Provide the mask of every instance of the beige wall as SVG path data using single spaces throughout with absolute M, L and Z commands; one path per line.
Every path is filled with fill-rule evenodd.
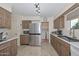
M 0 3 L 0 7 L 2 7 L 10 12 L 12 12 L 12 6 L 10 4 L 6 3 Z
M 55 19 L 61 15 L 67 10 L 75 4 L 76 3 L 72 3 L 68 5 L 62 10 L 61 11 L 59 14 L 54 17 L 54 19 Z

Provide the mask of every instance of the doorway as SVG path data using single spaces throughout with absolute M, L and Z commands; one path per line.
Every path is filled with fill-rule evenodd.
M 49 40 L 49 22 L 45 21 L 47 22 L 41 22 L 41 26 L 42 34 L 42 42 L 48 42 Z

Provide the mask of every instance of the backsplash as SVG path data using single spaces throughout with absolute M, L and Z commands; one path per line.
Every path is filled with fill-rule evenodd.
M 7 37 L 9 38 L 13 36 L 12 33 L 13 32 L 9 29 L 0 28 L 0 32 L 7 32 Z
M 6 29 L 1 29 L 0 27 L 0 32 L 4 32 L 8 30 Z

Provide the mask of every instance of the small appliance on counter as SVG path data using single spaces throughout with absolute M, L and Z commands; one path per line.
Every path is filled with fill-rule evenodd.
M 24 29 L 23 32 L 23 34 L 29 34 L 29 29 Z
M 0 35 L 0 42 L 6 40 L 7 36 L 7 32 L 1 32 Z
M 57 30 L 57 35 L 62 35 L 62 30 Z
M 63 34 L 62 30 L 56 30 L 58 31 L 53 31 L 52 34 L 63 35 Z

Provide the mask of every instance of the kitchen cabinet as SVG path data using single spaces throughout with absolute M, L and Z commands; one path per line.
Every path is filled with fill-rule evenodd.
M 6 10 L 6 14 L 5 18 L 6 16 L 5 24 L 6 26 L 5 27 L 10 29 L 11 27 L 11 13 L 7 11 Z
M 11 45 L 10 46 L 11 52 L 10 52 L 12 56 L 18 55 L 17 54 L 17 43 L 16 39 L 11 41 L 10 42 Z
M 64 28 L 64 16 L 61 16 L 60 19 L 60 28 Z
M 67 56 L 71 55 L 70 49 L 70 45 L 67 43 L 63 41 L 61 41 L 61 50 L 62 48 L 61 52 L 61 56 L 64 55 L 62 56 Z
M 42 28 L 43 30 L 47 30 L 48 32 L 49 28 L 49 22 L 42 22 L 41 25 L 42 23 Z
M 50 35 L 51 39 L 51 44 L 54 48 L 60 57 L 61 56 L 69 56 L 70 54 L 70 44 L 67 43 L 56 37 L 52 35 Z
M 0 8 L 0 28 L 9 28 L 10 30 L 11 26 L 11 13 L 3 8 L 1 6 Z
M 63 28 L 64 28 L 64 16 L 62 16 L 60 17 L 55 20 L 54 21 L 54 28 L 58 29 Z
M 8 41 L 7 43 L 1 44 L 0 47 L 0 56 L 9 56 L 10 54 L 10 43 Z
M 29 44 L 29 35 L 27 34 L 25 35 L 20 35 L 20 44 L 22 45 Z
M 15 56 L 17 53 L 17 48 L 16 39 L 13 40 L 0 44 L 0 56 Z
M 22 23 L 22 29 L 29 29 L 31 25 L 32 22 L 28 20 L 23 20 Z

